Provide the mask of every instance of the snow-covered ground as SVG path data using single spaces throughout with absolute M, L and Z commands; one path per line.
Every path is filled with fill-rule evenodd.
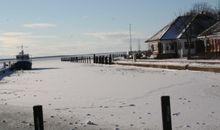
M 45 125 L 45 130 L 69 130 L 73 129 L 90 130 L 118 130 L 145 130 L 162 130 L 160 97 L 163 95 L 170 95 L 171 99 L 172 122 L 174 130 L 220 130 L 220 73 L 197 72 L 182 70 L 171 70 L 121 66 L 115 65 L 110 66 L 106 65 L 82 64 L 78 63 L 62 62 L 58 60 L 33 61 L 33 70 L 29 71 L 18 71 L 8 77 L 3 78 L 0 82 L 0 129 L 9 130 L 27 130 L 34 129 L 33 124 L 33 114 L 32 107 L 39 104 L 43 105 Z
M 220 68 L 220 60 L 212 60 L 214 59 L 206 60 L 195 60 L 179 59 L 160 59 L 162 60 L 154 59 L 137 59 L 136 62 L 132 62 L 134 61 L 130 59 L 123 59 L 115 61 L 115 63 L 128 63 L 143 64 L 160 65 L 169 65 L 182 66 L 186 66 L 186 65 L 194 67 L 196 66 L 197 67 L 203 67 L 216 68 Z

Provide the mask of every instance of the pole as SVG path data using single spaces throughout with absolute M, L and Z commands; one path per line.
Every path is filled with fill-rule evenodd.
M 163 128 L 163 130 L 172 130 L 171 115 L 170 101 L 170 97 L 168 96 L 162 96 L 161 99 L 162 114 Z
M 130 42 L 130 49 L 129 47 L 131 53 L 132 51 L 132 42 L 131 29 L 131 24 L 129 24 L 129 30 Z
M 42 107 L 41 105 L 37 105 L 39 106 L 34 106 L 33 109 L 34 113 L 33 111 L 34 115 L 34 120 L 35 130 L 44 130 L 43 118 L 43 114 Z

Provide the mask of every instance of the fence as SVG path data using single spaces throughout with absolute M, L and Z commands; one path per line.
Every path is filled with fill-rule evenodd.
M 78 63 L 92 63 L 92 62 L 96 64 L 113 64 L 113 59 L 111 55 L 108 56 L 104 55 L 100 55 L 98 56 L 94 55 L 91 57 L 90 55 L 89 57 L 87 56 L 88 57 L 82 56 L 67 57 L 63 57 L 62 56 L 61 61 L 67 62 L 66 61 Z
M 171 115 L 170 98 L 169 96 L 163 96 L 161 97 L 161 101 L 162 117 L 162 122 L 163 130 L 172 130 Z M 44 130 L 43 112 L 43 107 L 40 105 L 36 105 L 38 106 L 34 106 L 33 108 L 34 122 L 35 130 Z

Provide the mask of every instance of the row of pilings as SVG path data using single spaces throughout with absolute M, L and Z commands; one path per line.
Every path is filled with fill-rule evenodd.
M 68 62 L 66 61 L 77 63 L 85 63 L 92 64 L 90 63 L 99 64 L 113 64 L 113 59 L 111 55 L 107 56 L 106 55 L 98 56 L 96 56 L 95 54 L 92 56 L 77 56 L 67 57 L 63 57 L 62 56 L 61 61 Z
M 94 54 L 93 59 L 93 63 L 98 64 L 113 64 L 113 61 L 111 60 L 113 60 L 111 55 L 107 56 L 95 56 Z
M 61 61 L 65 61 L 68 62 L 66 61 L 77 63 L 92 63 L 92 58 L 90 57 L 76 56 L 72 57 L 63 57 L 62 56 Z

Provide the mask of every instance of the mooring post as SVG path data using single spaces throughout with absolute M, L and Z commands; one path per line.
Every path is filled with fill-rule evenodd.
M 170 99 L 170 97 L 168 96 L 162 96 L 161 99 L 162 114 L 163 129 L 164 130 L 172 130 L 171 114 Z
M 95 59 L 96 57 L 94 53 L 93 58 L 93 63 L 95 63 Z
M 109 57 L 105 56 L 105 60 L 104 64 L 108 64 L 108 58 Z
M 103 64 L 103 56 L 101 56 L 101 60 L 100 64 Z
M 97 63 L 97 56 L 95 56 L 95 63 Z
M 98 64 L 102 63 L 101 62 L 101 56 L 99 56 L 98 59 Z
M 102 64 L 104 64 L 104 56 L 102 56 Z
M 109 64 L 112 64 L 112 58 L 110 54 L 109 59 Z
M 35 130 L 44 130 L 43 113 L 42 106 L 40 105 L 35 106 L 33 108 L 34 120 Z

